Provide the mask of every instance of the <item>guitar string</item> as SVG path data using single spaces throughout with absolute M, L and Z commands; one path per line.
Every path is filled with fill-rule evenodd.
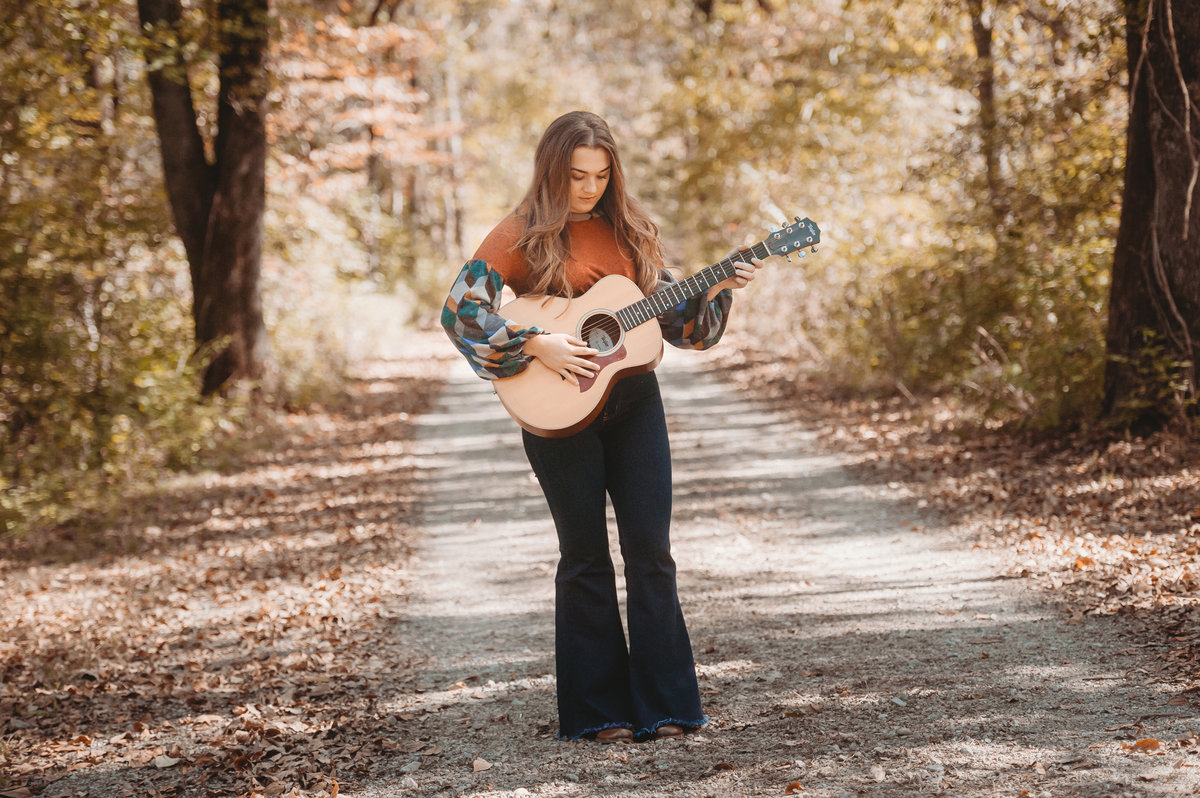
M 616 315 L 623 329 L 627 330 L 656 317 L 667 310 L 696 295 L 733 275 L 736 270 L 732 255 L 691 276 L 669 286 L 653 294 L 618 311 Z M 749 255 L 761 259 L 769 257 L 771 253 L 763 241 L 748 249 Z M 673 297 L 668 304 L 667 296 Z M 736 253 L 741 256 L 747 251 Z

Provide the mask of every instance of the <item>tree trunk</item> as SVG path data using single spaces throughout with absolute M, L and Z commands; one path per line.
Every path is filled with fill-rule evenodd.
M 1106 368 L 1103 413 L 1107 418 L 1141 426 L 1159 425 L 1179 411 L 1180 401 L 1195 400 L 1197 386 L 1195 366 L 1200 340 L 1200 202 L 1197 197 L 1200 154 L 1200 6 L 1168 0 L 1125 0 L 1130 82 L 1130 106 L 1123 204 L 1113 264 L 1107 337 L 1109 360 Z
M 156 30 L 145 57 L 155 68 L 149 74 L 155 120 L 158 128 L 166 186 L 176 226 L 188 258 L 193 292 L 193 312 L 197 350 L 214 356 L 203 372 L 203 393 L 213 394 L 232 380 L 262 379 L 269 356 L 260 292 L 266 154 L 265 103 L 267 80 L 265 63 L 268 40 L 268 0 L 218 0 L 214 10 L 219 50 L 218 130 L 211 164 L 207 158 L 192 99 L 186 66 L 177 38 L 182 11 L 180 0 L 137 0 L 141 23 Z
M 444 74 L 443 87 L 446 104 L 446 121 L 450 132 L 447 144 L 449 156 L 446 172 L 446 182 L 444 199 L 446 211 L 447 239 L 455 263 L 466 258 L 465 247 L 464 210 L 466 204 L 462 176 L 460 172 L 464 160 L 462 134 L 463 124 L 455 49 L 448 46 L 443 66 Z
M 979 103 L 979 120 L 981 151 L 984 159 L 986 188 L 992 217 L 993 233 L 998 235 L 1006 225 L 1007 203 L 1000 172 L 1002 134 L 999 126 L 996 95 L 995 60 L 993 54 L 993 31 L 990 21 L 986 19 L 983 0 L 968 0 L 968 7 L 977 59 L 977 95 Z

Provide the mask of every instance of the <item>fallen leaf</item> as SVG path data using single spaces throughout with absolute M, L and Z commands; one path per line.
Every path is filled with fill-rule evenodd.
M 1122 748 L 1129 752 L 1134 752 L 1149 753 L 1160 749 L 1161 743 L 1156 739 L 1150 738 L 1146 738 L 1133 743 L 1123 743 Z
M 795 781 L 788 784 L 785 789 L 785 794 L 789 795 L 806 791 L 799 781 Z
M 162 769 L 172 767 L 179 763 L 182 759 L 170 757 L 164 754 L 153 759 L 151 763 L 156 767 Z
M 224 716 L 213 714 L 201 714 L 186 722 L 197 725 L 204 724 L 220 723 L 226 720 Z
M 481 758 L 476 758 L 473 762 L 472 768 L 474 772 L 486 771 L 492 767 L 491 763 Z
M 876 782 L 883 782 L 886 777 L 886 773 L 883 767 L 879 765 L 874 765 L 871 769 L 871 777 Z
M 732 763 L 726 762 L 720 762 L 713 765 L 713 770 L 722 771 L 731 771 L 735 769 L 735 767 Z
M 1097 566 L 1095 560 L 1089 557 L 1081 556 L 1076 558 L 1074 565 L 1075 565 L 1076 570 L 1083 570 Z

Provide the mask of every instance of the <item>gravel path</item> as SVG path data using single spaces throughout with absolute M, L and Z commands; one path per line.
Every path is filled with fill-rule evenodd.
M 706 371 L 704 355 L 671 352 L 659 371 L 672 428 L 676 488 L 673 538 L 683 604 L 693 641 L 710 725 L 682 740 L 611 746 L 555 739 L 552 612 L 555 536 L 538 487 L 528 470 L 517 429 L 465 364 L 454 365 L 437 408 L 419 420 L 417 455 L 425 500 L 421 540 L 409 574 L 413 598 L 397 632 L 419 659 L 410 682 L 381 697 L 381 709 L 399 716 L 403 733 L 393 775 L 342 793 L 360 798 L 403 795 L 534 796 L 924 796 L 1171 796 L 1200 794 L 1200 757 L 1193 741 L 1200 726 L 1195 710 L 1145 670 L 1143 654 L 1110 618 L 1071 618 L 1021 580 L 1004 577 L 1010 566 L 1001 553 L 972 548 L 962 533 L 920 516 L 882 485 L 865 481 L 843 454 L 819 450 L 815 435 L 767 404 L 748 400 Z

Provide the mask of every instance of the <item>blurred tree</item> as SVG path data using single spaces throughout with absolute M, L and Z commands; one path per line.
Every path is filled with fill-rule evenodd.
M 411 2 L 374 7 L 282 0 L 277 7 L 277 26 L 271 56 L 271 72 L 278 77 L 270 94 L 267 237 L 264 246 L 264 308 L 280 397 L 293 406 L 332 399 L 340 393 L 346 367 L 364 356 L 382 356 L 411 319 L 416 301 L 436 281 L 443 298 L 445 286 L 428 274 L 431 261 L 444 265 L 435 243 L 445 224 L 441 217 L 439 172 L 446 159 L 432 143 L 447 135 L 446 126 L 428 111 L 429 93 L 423 84 L 437 64 L 435 47 L 438 25 L 412 16 Z
M 831 218 L 825 255 L 814 262 L 825 277 L 809 284 L 822 299 L 816 312 L 801 322 L 811 326 L 819 348 L 838 361 L 857 365 L 839 372 L 850 386 L 886 390 L 960 390 L 988 413 L 1040 426 L 1077 422 L 1095 414 L 1103 365 L 1103 311 L 1120 184 L 1120 142 L 1125 109 L 1119 82 L 1125 59 L 1119 15 L 1101 0 L 1068 3 L 1063 0 L 908 0 L 902 5 L 871 1 L 843 4 L 839 14 L 821 16 L 812 55 L 795 46 L 795 89 L 812 142 L 809 161 L 830 166 L 817 170 L 822 180 L 839 188 L 821 208 Z M 784 40 L 804 42 L 798 31 Z
M 269 355 L 260 292 L 267 144 L 265 119 L 268 84 L 265 62 L 269 35 L 268 0 L 218 0 L 212 8 L 218 79 L 215 140 L 205 142 L 194 104 L 187 55 L 188 39 L 181 0 L 138 0 L 138 13 L 150 37 L 146 50 L 154 115 L 158 128 L 167 191 L 177 230 L 187 254 L 191 276 L 196 343 L 212 359 L 203 372 L 203 393 L 217 392 L 231 380 L 262 380 Z
M 1129 120 L 1123 205 L 1113 267 L 1107 340 L 1109 358 L 1105 375 L 1104 414 L 1111 419 L 1141 425 L 1158 425 L 1181 409 L 1195 406 L 1197 399 L 1197 359 L 1200 355 L 1200 199 L 1197 195 L 1200 172 L 1200 5 L 1165 0 L 1128 0 L 1124 3 L 1129 61 Z
M 976 69 L 975 93 L 979 104 L 978 119 L 980 153 L 983 157 L 985 183 L 987 190 L 987 204 L 991 211 L 993 232 L 998 232 L 1005 226 L 1007 197 L 1000 177 L 1003 135 L 999 125 L 996 96 L 996 66 L 993 54 L 993 14 L 985 15 L 985 5 L 983 0 L 968 0 L 967 6 L 975 51 Z
M 438 86 L 434 36 L 420 20 L 398 15 L 401 11 L 381 6 L 361 15 L 319 12 L 305 5 L 292 4 L 280 10 L 279 41 L 273 55 L 273 69 L 283 78 L 272 93 L 270 132 L 271 191 L 278 195 L 279 211 L 286 214 L 304 202 L 315 201 L 347 227 L 357 252 L 341 256 L 337 271 L 347 283 L 362 281 L 379 289 L 391 289 L 412 279 L 438 228 L 454 229 L 454 218 L 443 219 L 439 173 L 451 159 L 439 151 L 443 140 L 455 134 L 455 124 L 431 108 L 430 96 Z M 436 55 L 450 61 L 442 48 Z
M 694 0 L 696 9 L 706 18 L 712 17 L 715 9 L 722 4 L 720 0 Z M 769 0 L 755 0 L 758 7 L 763 11 L 769 14 L 774 10 Z M 741 2 L 736 0 L 735 5 Z
M 12 5 L 0 36 L 0 178 L 0 434 L 0 530 L 20 531 L 41 523 L 62 523 L 120 500 L 127 485 L 149 482 L 166 467 L 190 465 L 224 438 L 238 412 L 226 402 L 196 403 L 197 374 L 186 363 L 193 346 L 184 259 L 169 231 L 169 213 L 160 175 L 147 87 L 140 76 L 142 62 L 135 8 L 124 0 L 39 0 Z

